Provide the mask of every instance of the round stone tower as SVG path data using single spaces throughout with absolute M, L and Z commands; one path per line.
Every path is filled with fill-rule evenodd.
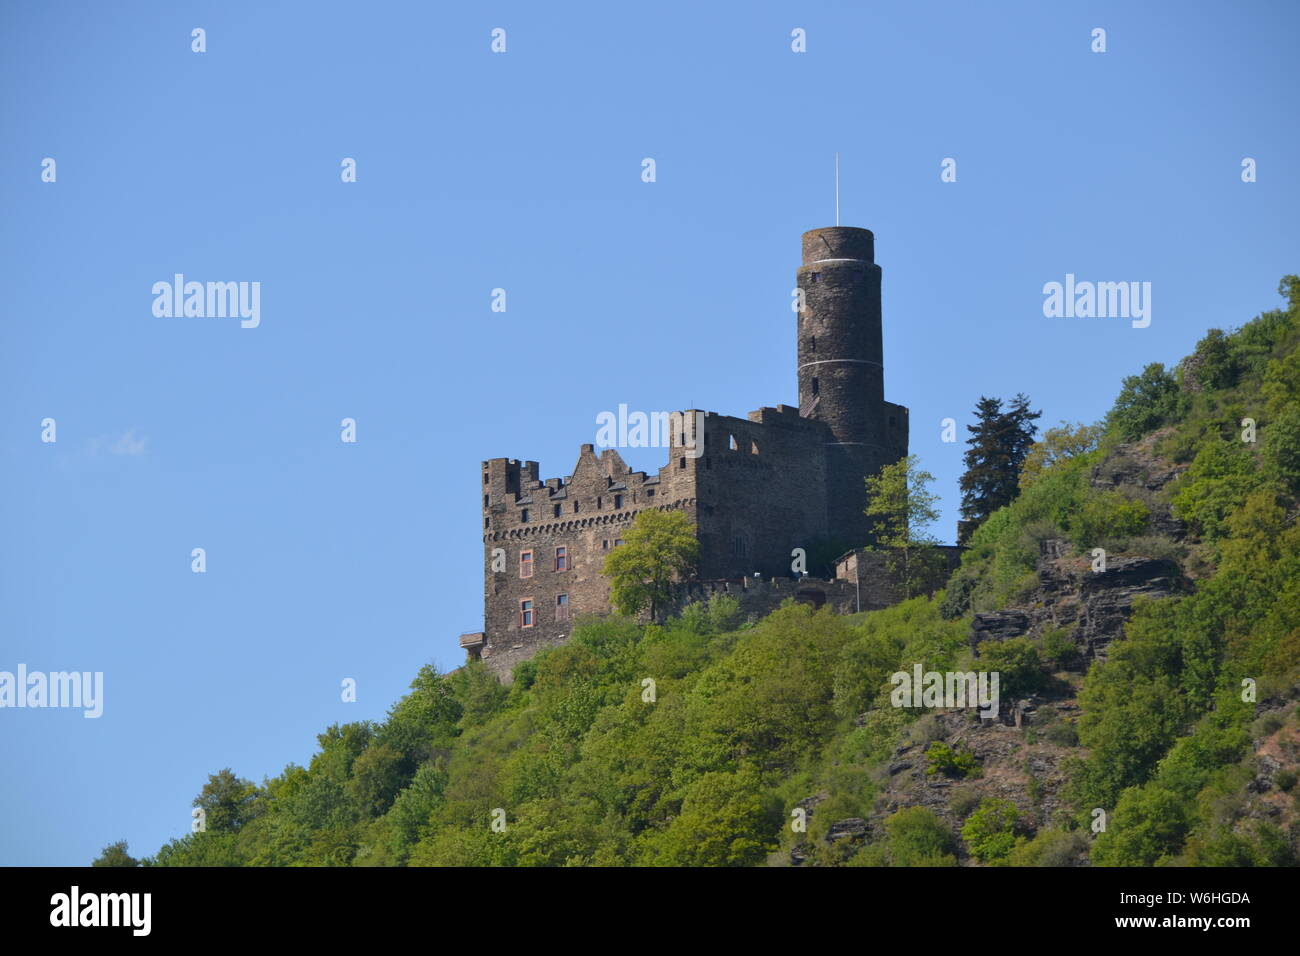
M 802 290 L 804 308 L 797 318 L 798 385 L 800 414 L 827 424 L 831 438 L 827 445 L 828 523 L 832 535 L 853 546 L 867 543 L 871 525 L 862 513 L 866 503 L 863 479 L 906 454 L 906 410 L 884 402 L 881 290 L 881 269 L 874 261 L 874 234 L 868 229 L 837 226 L 811 230 L 802 235 L 802 263 L 797 273 L 797 287 Z

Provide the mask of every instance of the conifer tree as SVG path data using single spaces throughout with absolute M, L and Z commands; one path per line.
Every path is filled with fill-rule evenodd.
M 975 408 L 976 424 L 967 428 L 971 435 L 964 458 L 966 470 L 959 483 L 962 495 L 959 543 L 965 543 L 976 528 L 996 510 L 1011 503 L 1018 494 L 1021 471 L 1038 428 L 1032 423 L 1041 416 L 1041 411 L 1030 411 L 1028 397 L 1022 393 L 1016 395 L 1004 411 L 1001 399 L 981 396 Z

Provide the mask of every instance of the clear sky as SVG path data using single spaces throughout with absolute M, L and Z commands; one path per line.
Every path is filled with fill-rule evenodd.
M 803 230 L 834 224 L 833 153 L 842 154 L 842 223 L 874 229 L 884 278 L 886 398 L 911 407 L 911 441 L 944 498 L 940 538 L 953 540 L 963 445 L 939 441 L 943 417 L 965 424 L 978 397 L 1027 392 L 1047 423 L 1100 418 L 1127 374 L 1184 356 L 1209 327 L 1237 325 L 1278 304 L 1277 279 L 1300 268 L 1296 42 L 1300 7 L 1293 3 L 730 3 L 576 4 L 4 2 L 0 9 L 0 243 L 6 293 L 0 301 L 0 670 L 104 672 L 104 716 L 86 720 L 78 710 L 0 709 L 0 864 L 85 864 L 116 838 L 141 856 L 188 830 L 190 802 L 210 773 L 227 766 L 256 781 L 306 759 L 329 723 L 381 718 L 423 663 L 459 664 L 458 633 L 482 628 L 480 461 L 499 455 L 540 461 L 543 478 L 568 475 L 601 410 L 701 408 L 732 415 L 797 399 L 791 293 Z M 179 273 L 189 280 L 261 282 L 260 322 L 154 316 L 152 286 Z M 1043 317 L 1043 285 L 1065 278 L 1152 283 L 1152 321 Z M 626 452 L 634 468 L 658 468 L 662 451 Z M 340 441 L 342 418 L 357 420 L 357 442 Z M 340 181 L 343 158 L 356 159 L 357 183 Z M 1242 158 L 1256 160 L 1258 182 L 1242 183 Z M 943 159 L 957 160 L 957 182 L 940 182 Z M 192 549 L 206 549 L 207 572 L 191 572 Z M 490 311 L 492 289 L 506 289 L 507 311 Z M 358 701 L 341 702 L 343 679 L 357 680 Z M 206 53 L 191 51 L 193 28 L 206 29 Z M 506 30 L 506 53 L 490 52 L 495 27 Z M 1090 51 L 1095 27 L 1106 29 L 1106 53 Z M 791 51 L 793 29 L 806 30 L 807 53 Z M 656 160 L 657 182 L 641 181 L 643 158 Z M 44 418 L 56 420 L 57 442 L 41 442 Z M 55 159 L 55 182 L 41 181 L 44 158 Z

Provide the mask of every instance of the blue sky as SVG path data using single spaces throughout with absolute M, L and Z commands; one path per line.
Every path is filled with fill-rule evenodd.
M 227 766 L 255 781 L 308 758 L 329 723 L 381 718 L 424 662 L 459 664 L 458 633 L 481 628 L 479 461 L 500 455 L 540 461 L 543 476 L 568 475 L 601 410 L 700 407 L 730 415 L 797 399 L 791 298 L 802 230 L 834 224 L 833 153 L 842 154 L 842 222 L 874 229 L 884 280 L 886 397 L 911 407 L 912 443 L 944 499 L 939 536 L 952 540 L 963 445 L 940 443 L 940 419 L 967 421 L 979 395 L 1027 392 L 1047 423 L 1100 418 L 1126 374 L 1183 356 L 1209 327 L 1237 325 L 1278 304 L 1277 279 L 1299 269 L 1295 38 L 1300 18 L 1294 3 L 799 3 L 532 4 L 6 3 L 0 9 L 0 247 L 7 286 L 0 329 L 0 669 L 103 671 L 104 716 L 92 721 L 74 710 L 0 710 L 0 864 L 85 864 L 116 838 L 141 855 L 188 831 L 190 802 L 210 773 Z M 1065 277 L 1152 282 L 1152 323 L 1044 317 L 1042 286 Z M 261 323 L 153 316 L 151 287 L 178 272 L 193 280 L 261 282 Z M 633 467 L 658 468 L 660 450 L 628 451 Z M 492 28 L 506 29 L 507 53 L 489 52 Z M 356 158 L 358 182 L 340 182 L 342 158 Z M 507 289 L 507 312 L 490 312 L 491 289 Z M 342 418 L 357 420 L 357 443 L 340 442 Z M 1090 52 L 1092 28 L 1107 30 L 1107 52 Z M 1242 158 L 1257 160 L 1258 182 L 1241 182 Z M 957 182 L 939 181 L 943 158 L 957 160 Z M 807 53 L 790 51 L 792 29 L 807 30 Z M 345 677 L 358 681 L 357 703 L 339 700 Z M 207 53 L 191 52 L 192 28 L 206 29 Z M 206 549 L 207 573 L 190 572 L 194 547 Z M 641 182 L 642 158 L 657 160 L 657 182 Z M 57 443 L 40 441 L 44 418 L 57 420 Z M 56 182 L 41 182 L 43 158 L 56 159 Z

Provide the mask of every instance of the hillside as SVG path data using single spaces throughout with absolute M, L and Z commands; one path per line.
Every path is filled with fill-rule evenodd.
M 1230 333 L 1212 331 L 1174 371 L 1154 364 L 1125 382 L 1090 451 L 1062 447 L 1045 456 L 1017 500 L 980 526 L 946 592 L 848 618 L 791 604 L 751 624 L 724 598 L 692 607 L 662 627 L 611 617 L 580 622 L 570 642 L 521 665 L 507 690 L 476 662 L 446 676 L 424 668 L 384 722 L 330 727 L 311 762 L 254 786 L 223 770 L 200 795 L 209 830 L 172 841 L 145 862 L 150 865 L 1295 865 L 1300 857 L 1300 524 L 1300 278 L 1282 281 L 1287 304 Z M 925 671 L 999 671 L 1002 703 L 997 719 L 981 721 L 973 711 L 894 707 L 889 675 L 920 663 Z M 129 861 L 121 846 L 102 863 Z

